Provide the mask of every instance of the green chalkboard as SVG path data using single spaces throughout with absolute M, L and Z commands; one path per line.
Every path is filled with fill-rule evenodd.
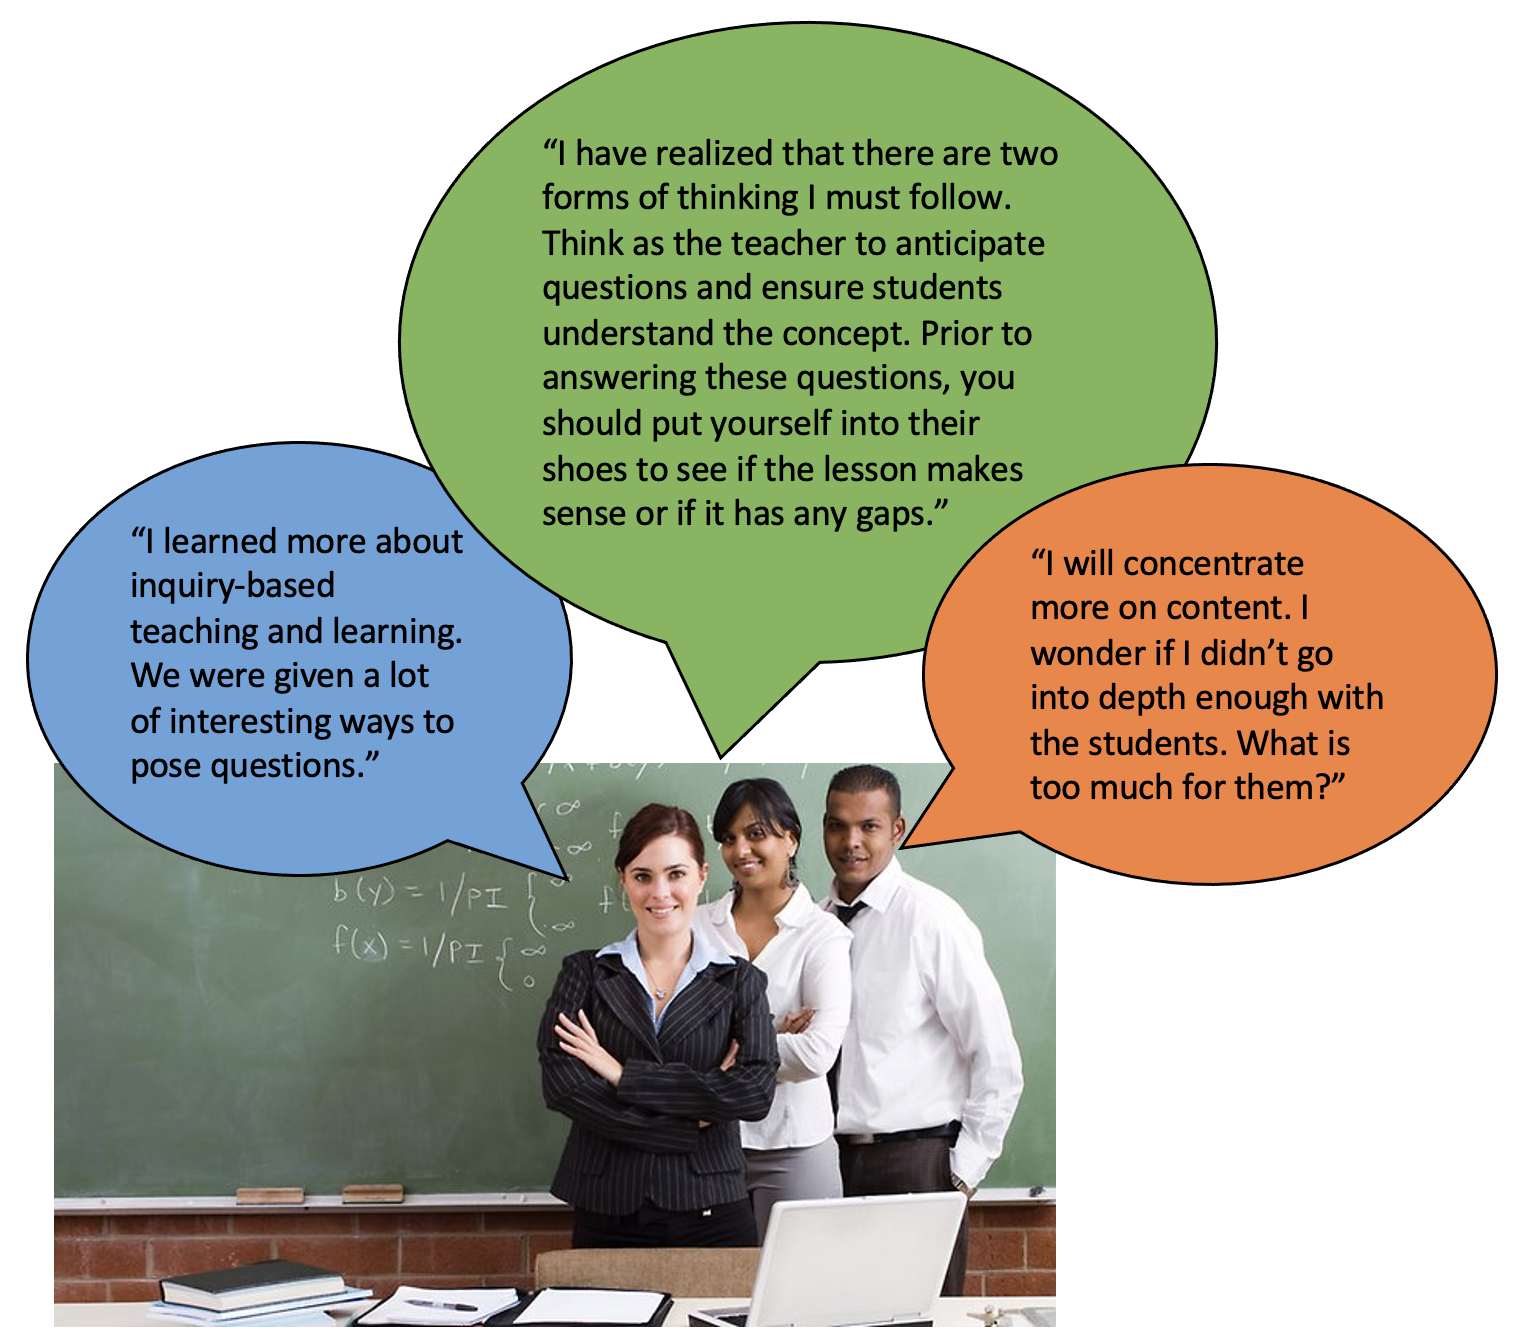
M 704 825 L 725 784 L 743 775 L 772 775 L 791 791 L 806 828 L 799 867 L 815 896 L 829 884 L 818 834 L 830 764 L 543 764 L 527 786 L 570 878 L 563 882 L 452 844 L 386 867 L 326 879 L 253 876 L 202 864 L 164 850 L 113 821 L 55 768 L 55 1192 L 58 1198 L 231 1195 L 239 1186 L 303 1185 L 308 1194 L 331 1194 L 350 1182 L 401 1182 L 411 1194 L 546 1189 L 567 1127 L 542 1106 L 533 1040 L 547 991 L 566 952 L 620 938 L 632 924 L 610 864 L 621 823 L 644 802 L 681 803 Z M 1054 856 L 1021 838 L 996 838 L 906 852 L 907 868 L 956 896 L 982 928 L 1025 1057 L 1026 1093 L 990 1186 L 1055 1185 Z M 941 765 L 907 765 L 898 770 L 909 820 L 927 803 L 946 771 Z M 728 881 L 714 845 L 707 896 L 718 897 Z

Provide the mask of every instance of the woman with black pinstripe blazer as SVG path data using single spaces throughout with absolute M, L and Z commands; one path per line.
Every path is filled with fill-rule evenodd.
M 737 1121 L 763 1119 L 772 1101 L 779 1057 L 763 973 L 727 952 L 693 926 L 693 914 L 707 873 L 702 838 L 691 814 L 671 806 L 647 805 L 624 828 L 615 863 L 635 919 L 635 929 L 621 942 L 567 956 L 547 1006 L 538 1041 L 545 1102 L 574 1122 L 551 1190 L 575 1209 L 572 1245 L 577 1246 L 740 1246 L 757 1244 Z

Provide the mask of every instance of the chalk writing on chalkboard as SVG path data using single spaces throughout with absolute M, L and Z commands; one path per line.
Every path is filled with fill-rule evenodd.
M 414 963 L 430 970 L 494 966 L 497 985 L 508 994 L 534 989 L 545 971 L 534 960 L 550 957 L 550 938 L 574 933 L 578 923 L 557 890 L 568 889 L 568 881 L 526 871 L 524 891 L 510 894 L 504 885 L 473 881 L 467 868 L 424 884 L 403 881 L 405 874 L 379 869 L 332 879 L 332 903 L 352 918 L 335 921 L 331 938 L 332 957 L 344 965 L 401 967 Z M 490 913 L 525 909 L 528 932 L 523 936 L 503 935 L 483 923 Z M 431 928 L 418 928 L 416 913 L 433 908 L 441 921 Z M 616 904 L 605 886 L 599 908 L 606 915 Z M 574 854 L 588 854 L 593 845 L 589 841 L 568 846 Z M 548 884 L 551 893 L 542 899 L 534 884 Z M 556 948 L 555 963 L 575 943 Z M 371 920 L 358 920 L 361 910 L 370 914 Z

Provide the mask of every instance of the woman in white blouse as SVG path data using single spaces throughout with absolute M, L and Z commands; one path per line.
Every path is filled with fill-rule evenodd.
M 768 1003 L 775 1017 L 780 1058 L 775 1099 L 765 1120 L 740 1124 L 747 1176 L 759 1237 L 763 1241 L 771 1206 L 780 1200 L 838 1197 L 842 1194 L 828 1077 L 849 1023 L 851 997 L 850 932 L 834 917 L 821 912 L 796 876 L 795 859 L 801 841 L 801 823 L 785 788 L 766 777 L 737 781 L 726 789 L 713 816 L 712 829 L 734 883 L 722 900 L 697 908 L 702 924 L 727 951 L 746 958 L 766 974 Z

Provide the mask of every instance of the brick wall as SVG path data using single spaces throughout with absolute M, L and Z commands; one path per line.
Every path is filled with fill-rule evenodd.
M 562 1209 L 474 1212 L 322 1211 L 282 1213 L 55 1215 L 55 1302 L 157 1300 L 157 1279 L 280 1256 L 315 1263 L 342 1273 L 349 1283 L 387 1293 L 402 1283 L 424 1286 L 531 1286 L 537 1253 L 570 1246 L 570 1214 Z M 967 1293 L 974 1295 L 1055 1295 L 1055 1206 L 972 1206 Z
M 972 1205 L 966 1291 L 968 1295 L 1049 1296 L 1056 1295 L 1056 1205 Z

